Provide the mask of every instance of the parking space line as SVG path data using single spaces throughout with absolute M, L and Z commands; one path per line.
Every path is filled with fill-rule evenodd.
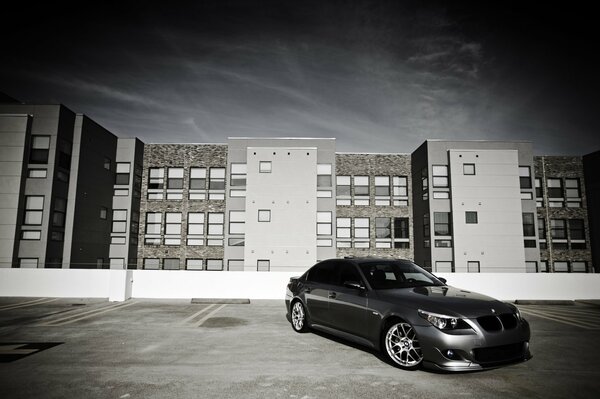
M 555 315 L 561 317 L 576 319 L 578 321 L 591 323 L 600 325 L 600 313 L 594 312 L 572 312 L 568 310 L 564 309 L 551 308 L 547 309 L 537 309 L 533 308 L 532 311 L 538 311 L 550 315 Z
M 28 307 L 51 302 L 55 301 L 59 298 L 41 298 L 33 300 L 32 300 L 15 304 L 7 305 L 0 307 L 0 311 L 15 309 L 19 308 Z
M 184 325 L 195 318 L 201 314 L 202 314 L 217 305 L 214 304 L 212 304 L 204 308 L 190 316 L 183 320 L 178 324 L 183 325 Z
M 228 305 L 224 304 L 211 312 L 204 317 L 198 322 L 194 325 L 197 327 L 200 327 L 203 323 L 215 314 L 222 309 Z
M 593 330 L 594 329 L 600 329 L 600 325 L 587 322 L 573 320 L 573 319 L 563 316 L 559 316 L 554 314 L 548 313 L 538 310 L 523 309 L 519 308 L 519 310 L 523 313 L 529 314 L 538 317 L 554 321 L 565 324 L 576 326 L 581 328 Z
M 120 303 L 113 305 L 105 306 L 101 308 L 75 314 L 74 314 L 41 324 L 38 325 L 42 326 L 61 326 L 65 325 L 81 320 L 89 318 L 112 311 L 124 308 L 132 305 L 138 302 L 134 301 L 125 303 Z

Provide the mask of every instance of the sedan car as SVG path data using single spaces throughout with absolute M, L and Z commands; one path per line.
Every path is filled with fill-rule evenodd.
M 449 371 L 477 370 L 525 361 L 532 357 L 529 350 L 530 326 L 515 306 L 486 296 L 446 285 L 445 280 L 434 276 L 410 261 L 372 258 L 327 259 L 316 264 L 300 277 L 290 278 L 286 294 L 287 317 L 295 331 L 304 332 L 312 328 L 358 343 L 382 352 L 391 364 L 404 369 L 413 369 L 423 366 Z

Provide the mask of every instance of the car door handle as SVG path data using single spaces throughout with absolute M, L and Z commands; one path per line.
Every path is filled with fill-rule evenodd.
M 305 293 L 310 293 L 311 292 L 311 288 L 310 287 L 306 287 L 305 289 Z
M 329 292 L 328 297 L 328 298 L 333 299 L 335 299 L 337 295 L 336 292 Z

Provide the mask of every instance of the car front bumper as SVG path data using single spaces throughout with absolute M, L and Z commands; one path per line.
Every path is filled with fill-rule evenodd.
M 461 335 L 448 334 L 432 326 L 413 326 L 420 342 L 424 358 L 424 366 L 430 368 L 446 371 L 472 371 L 498 367 L 509 364 L 517 363 L 529 360 L 532 356 L 529 350 L 530 329 L 527 321 L 521 320 L 515 329 L 493 332 L 488 332 L 481 330 L 474 330 L 471 334 Z M 448 356 L 448 350 L 453 351 L 453 356 Z

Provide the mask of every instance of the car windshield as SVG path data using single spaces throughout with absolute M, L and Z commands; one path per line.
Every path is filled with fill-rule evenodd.
M 445 284 L 423 269 L 413 263 L 406 261 L 369 261 L 358 264 L 373 289 L 384 289 L 405 288 L 429 286 L 444 286 Z

